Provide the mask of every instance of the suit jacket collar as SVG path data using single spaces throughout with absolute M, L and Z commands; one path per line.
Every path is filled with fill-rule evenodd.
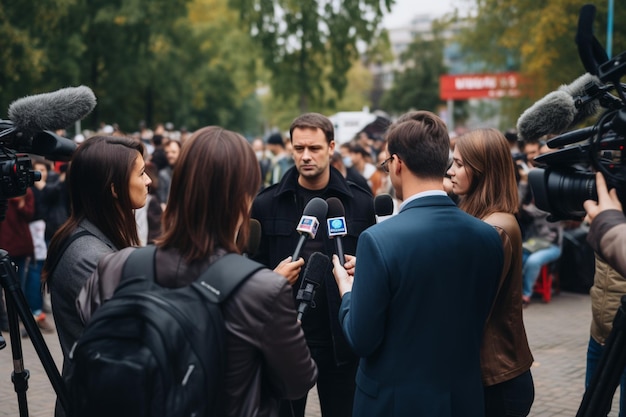
M 427 196 L 418 198 L 408 203 L 400 212 L 401 213 L 414 208 L 424 207 L 441 206 L 457 206 L 449 196 L 433 195 L 435 196 Z

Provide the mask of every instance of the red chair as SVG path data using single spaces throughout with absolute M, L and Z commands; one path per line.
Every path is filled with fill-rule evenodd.
M 555 288 L 555 293 L 559 293 L 558 284 L 558 275 L 554 263 L 550 263 L 542 266 L 540 271 L 539 276 L 533 288 L 533 292 L 540 295 L 545 303 L 549 303 L 551 301 L 553 285 Z

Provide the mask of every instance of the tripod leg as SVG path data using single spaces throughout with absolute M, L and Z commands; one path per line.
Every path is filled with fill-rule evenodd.
M 9 321 L 9 328 L 11 344 L 14 370 L 11 377 L 18 399 L 19 413 L 20 417 L 29 417 L 26 392 L 28 388 L 29 372 L 24 367 L 18 317 L 15 306 L 12 300 L 5 290 L 7 312 Z
M 68 397 L 65 385 L 33 316 L 30 311 L 15 271 L 6 251 L 0 249 L 0 283 L 5 291 L 5 299 L 9 316 L 11 341 L 16 379 L 20 385 L 19 389 L 23 391 L 24 405 L 26 399 L 27 381 L 23 386 L 20 378 L 27 380 L 28 371 L 23 369 L 23 359 L 19 329 L 18 315 L 26 330 L 51 383 L 63 408 L 67 411 Z M 17 385 L 14 380 L 18 394 L 18 401 L 21 401 L 20 392 Z

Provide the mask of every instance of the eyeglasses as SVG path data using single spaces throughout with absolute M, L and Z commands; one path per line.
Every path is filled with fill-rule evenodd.
M 395 155 L 396 154 L 392 154 L 389 158 L 385 159 L 384 161 L 379 164 L 379 166 L 384 172 L 389 173 L 389 168 L 388 164 L 392 161 Z

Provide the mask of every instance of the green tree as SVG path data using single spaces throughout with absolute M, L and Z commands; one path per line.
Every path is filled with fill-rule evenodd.
M 324 103 L 317 105 L 312 105 L 308 110 L 323 114 L 330 115 L 339 111 L 360 111 L 365 107 L 371 107 L 371 102 L 369 97 L 373 84 L 372 73 L 366 68 L 361 60 L 356 59 L 346 75 L 347 85 L 346 91 L 341 97 L 326 85 L 322 86 L 330 91 Z M 292 121 L 301 113 L 299 109 L 296 96 L 285 97 L 275 96 L 268 87 L 268 92 L 262 98 L 263 118 L 266 122 L 266 130 L 278 129 L 283 132 L 287 131 Z M 333 71 L 328 66 L 325 71 Z
M 327 80 L 330 88 L 341 98 L 347 86 L 346 74 L 359 54 L 356 46 L 359 41 L 369 42 L 375 33 L 383 15 L 382 3 L 388 11 L 394 0 L 345 0 L 340 2 L 329 0 L 306 1 L 284 0 L 229 0 L 232 7 L 239 11 L 242 21 L 247 25 L 251 34 L 261 47 L 264 64 L 271 74 L 270 84 L 274 95 L 284 98 L 297 97 L 299 108 L 301 112 L 323 104 L 327 98 L 323 80 Z M 325 72 L 325 67 L 330 67 L 333 71 Z
M 19 97 L 45 91 L 45 70 L 49 65 L 50 59 L 46 44 L 47 35 L 58 30 L 61 21 L 71 6 L 74 0 L 45 0 L 39 1 L 31 0 L 3 2 L 0 12 L 0 37 L 2 44 L 0 51 L 0 108 L 2 112 L 0 118 L 5 118 L 7 109 L 10 103 Z
M 394 81 L 391 89 L 385 92 L 382 99 L 382 107 L 392 113 L 402 113 L 410 109 L 421 109 L 435 112 L 443 103 L 439 97 L 439 77 L 447 72 L 443 57 L 445 42 L 441 35 L 442 27 L 435 22 L 433 26 L 433 32 L 427 36 L 417 35 L 408 47 L 399 58 L 400 70 L 394 71 Z
M 150 125 L 167 121 L 193 129 L 206 124 L 218 124 L 235 129 L 243 125 L 250 130 L 256 130 L 254 94 L 255 84 L 254 71 L 259 61 L 248 32 L 238 26 L 238 14 L 229 8 L 226 0 L 45 0 L 39 1 L 26 0 L 18 2 L 10 1 L 0 9 L 0 33 L 10 46 L 0 51 L 0 103 L 5 109 L 14 98 L 49 91 L 72 85 L 84 84 L 93 89 L 99 103 L 83 127 L 96 128 L 100 122 L 117 122 L 123 130 L 134 130 L 141 119 Z
M 381 107 L 381 100 L 384 93 L 384 70 L 385 66 L 393 62 L 394 58 L 388 31 L 383 28 L 373 39 L 368 45 L 367 49 L 363 57 L 364 62 L 368 67 L 372 69 L 372 85 L 369 96 L 372 104 L 372 108 L 377 109 Z
M 475 0 L 475 14 L 470 19 L 465 30 L 459 38 L 467 57 L 482 65 L 484 70 L 495 71 L 507 69 L 521 72 L 530 84 L 526 86 L 527 98 L 518 100 L 507 100 L 502 110 L 512 119 L 516 120 L 520 113 L 537 99 L 562 84 L 567 84 L 586 72 L 580 60 L 575 42 L 579 14 L 582 3 L 575 0 L 552 0 L 548 2 L 539 2 L 532 0 Z M 626 27 L 619 22 L 626 22 L 626 9 L 615 6 L 614 51 L 622 52 L 626 48 Z M 595 35 L 602 45 L 606 42 L 607 2 L 598 2 L 594 29 Z

